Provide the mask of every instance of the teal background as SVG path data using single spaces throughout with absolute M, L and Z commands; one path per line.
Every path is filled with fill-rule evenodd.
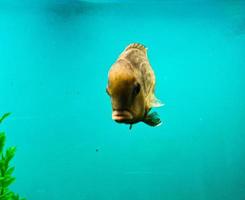
M 240 0 L 208 1 L 134 1 L 94 1 L 89 2 L 62 0 L 38 0 L 12 1 L 0 0 L 0 113 L 13 112 L 0 128 L 7 132 L 7 146 L 17 145 L 16 157 L 12 163 L 16 168 L 14 175 L 18 178 L 11 188 L 29 200 L 66 200 L 70 199 L 89 200 L 221 200 L 245 200 L 245 66 L 245 1 Z M 165 103 L 164 107 L 155 109 L 160 115 L 164 123 L 161 127 L 152 128 L 142 123 L 136 124 L 130 132 L 128 126 L 115 123 L 111 119 L 110 99 L 105 92 L 109 67 L 125 47 L 131 42 L 139 42 L 148 46 L 148 55 L 157 78 L 156 95 Z

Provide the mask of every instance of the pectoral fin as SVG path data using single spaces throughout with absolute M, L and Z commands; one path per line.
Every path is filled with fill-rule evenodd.
M 162 123 L 160 118 L 158 114 L 156 113 L 158 112 L 152 112 L 154 113 L 147 114 L 143 121 L 145 123 L 149 125 L 154 127 L 157 126 L 161 125 Z
M 154 107 L 159 107 L 164 106 L 164 102 L 163 104 L 159 99 L 157 99 L 154 95 L 151 101 L 151 106 Z

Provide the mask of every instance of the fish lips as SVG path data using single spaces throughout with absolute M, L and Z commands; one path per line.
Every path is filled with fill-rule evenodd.
M 133 120 L 133 114 L 127 110 L 114 110 L 112 113 L 112 119 L 119 123 L 125 123 L 129 122 L 128 123 Z

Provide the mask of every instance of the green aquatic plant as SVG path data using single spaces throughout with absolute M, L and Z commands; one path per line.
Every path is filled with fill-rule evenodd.
M 12 176 L 12 172 L 13 174 L 15 168 L 12 166 L 10 166 L 10 162 L 13 158 L 15 154 L 16 150 L 16 147 L 10 147 L 5 150 L 4 149 L 5 142 L 6 140 L 6 136 L 4 132 L 0 132 L 0 200 L 25 200 L 24 198 L 20 198 L 20 196 L 9 189 L 9 187 L 15 180 L 16 179 Z M 2 123 L 4 119 L 10 115 L 10 113 L 7 113 L 0 117 L 0 124 Z

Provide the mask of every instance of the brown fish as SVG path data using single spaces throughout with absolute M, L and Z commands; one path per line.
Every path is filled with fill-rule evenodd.
M 152 107 L 158 107 L 164 105 L 154 96 L 155 82 L 155 76 L 147 57 L 147 49 L 142 45 L 137 43 L 133 43 L 126 47 L 109 71 L 108 76 L 108 85 L 106 90 L 108 94 L 111 98 L 112 110 L 112 119 L 119 123 L 123 123 L 130 124 L 130 129 L 133 124 L 141 121 L 151 126 L 157 126 L 161 124 L 161 120 L 156 112 L 150 113 L 149 112 Z

